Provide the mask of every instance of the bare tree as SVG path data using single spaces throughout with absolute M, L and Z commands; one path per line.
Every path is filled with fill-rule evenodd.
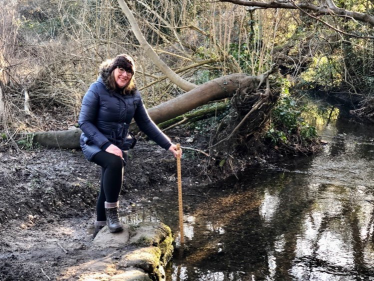
M 127 4 L 122 0 L 118 0 L 119 3 L 123 11 L 130 23 L 133 31 L 136 37 L 140 43 L 144 51 L 145 55 L 151 59 L 158 67 L 171 81 L 184 90 L 187 91 L 191 90 L 197 86 L 183 79 L 173 71 L 161 60 L 153 49 L 148 43 L 145 39 L 139 28 L 137 23 L 130 10 Z

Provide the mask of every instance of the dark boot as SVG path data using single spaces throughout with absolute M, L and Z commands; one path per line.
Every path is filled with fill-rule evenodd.
M 118 207 L 113 207 L 115 208 L 105 208 L 105 212 L 107 220 L 107 225 L 111 233 L 120 232 L 123 230 L 122 224 L 120 223 L 119 218 L 118 211 Z

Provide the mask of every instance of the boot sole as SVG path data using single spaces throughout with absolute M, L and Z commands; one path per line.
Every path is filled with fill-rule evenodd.
M 109 229 L 110 233 L 115 233 L 124 231 L 123 230 L 123 228 L 121 227 L 113 229 Z

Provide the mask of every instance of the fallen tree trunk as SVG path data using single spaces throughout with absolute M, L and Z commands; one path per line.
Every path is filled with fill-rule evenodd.
M 79 139 L 81 134 L 82 133 L 80 129 L 76 128 L 76 129 L 61 131 L 57 131 L 39 132 L 33 134 L 33 143 L 52 148 L 58 148 L 75 149 L 80 147 L 79 143 Z
M 148 110 L 149 115 L 156 124 L 158 124 L 174 118 L 212 101 L 219 100 L 232 97 L 240 91 L 246 91 L 249 95 L 257 89 L 267 78 L 270 72 L 257 76 L 249 76 L 245 74 L 232 74 L 215 79 L 201 85 L 196 88 L 177 97 Z M 33 142 L 47 147 L 56 148 L 79 148 L 79 137 L 82 132 L 78 129 L 72 130 L 43 132 L 35 133 L 34 135 Z
M 240 87 L 251 82 L 257 87 L 263 76 L 249 76 L 245 74 L 232 74 L 230 75 L 224 76 L 210 81 L 201 85 L 196 88 L 177 97 L 152 108 L 148 112 L 152 119 L 156 124 L 161 123 L 181 115 L 211 101 L 232 97 Z

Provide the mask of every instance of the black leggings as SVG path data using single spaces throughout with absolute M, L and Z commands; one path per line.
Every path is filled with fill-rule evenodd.
M 123 179 L 124 167 L 126 162 L 119 157 L 113 154 L 103 151 L 101 151 L 93 157 L 92 161 L 102 167 L 102 172 L 101 179 L 100 190 L 97 202 L 96 209 L 97 221 L 106 221 L 105 210 L 105 202 L 117 202 L 119 197 L 120 192 L 122 187 Z M 124 152 L 124 159 L 126 160 L 126 156 Z

